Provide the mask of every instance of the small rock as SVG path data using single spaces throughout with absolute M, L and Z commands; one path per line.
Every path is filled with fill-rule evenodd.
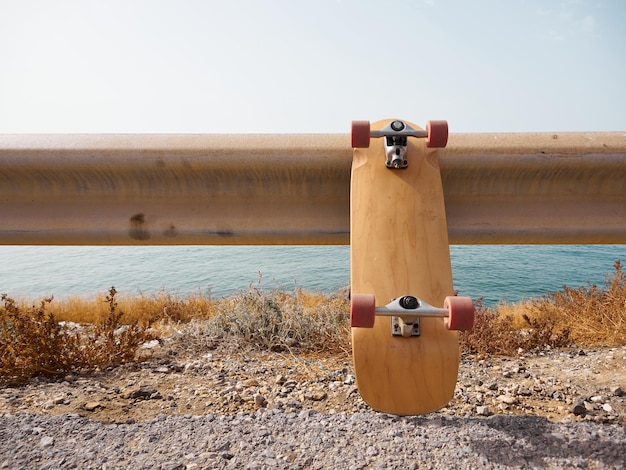
M 170 373 L 172 372 L 170 368 L 166 366 L 159 366 L 153 370 L 153 372 L 158 373 Z
M 140 349 L 152 349 L 158 347 L 160 343 L 159 342 L 159 341 L 155 339 L 156 340 L 152 340 L 145 343 L 140 346 Z
M 497 400 L 505 404 L 510 405 L 516 404 L 518 400 L 514 397 L 506 395 L 499 395 L 497 398 Z
M 375 447 L 371 446 L 368 446 L 366 450 L 366 455 L 371 456 L 376 456 L 380 453 L 379 452 Z
M 602 405 L 603 412 L 604 411 L 608 413 L 613 411 L 613 410 L 610 404 L 606 403 Z
M 264 396 L 260 394 L 255 394 L 254 397 L 254 402 L 257 407 L 263 407 L 267 402 Z
M 65 395 L 61 394 L 57 395 L 56 394 L 53 398 L 52 396 L 52 403 L 54 403 L 56 405 L 63 405 L 61 404 L 65 403 Z
M 96 401 L 90 401 L 92 402 L 88 402 L 83 405 L 83 409 L 86 411 L 92 412 L 99 408 L 103 407 L 103 406 L 100 402 Z
M 145 400 L 152 399 L 158 399 L 162 398 L 161 394 L 154 388 L 150 386 L 142 387 L 129 393 L 127 398 L 133 399 L 137 399 L 141 398 Z
M 578 416 L 582 416 L 586 415 L 587 411 L 587 409 L 584 404 L 584 401 L 580 400 L 575 403 L 571 409 L 571 411 L 574 415 Z
M 219 442 L 215 443 L 211 441 L 209 441 L 208 445 L 208 449 L 212 452 L 228 451 L 231 447 L 232 445 L 230 441 L 223 442 Z
M 160 468 L 163 470 L 185 470 L 185 465 L 184 463 L 176 462 L 164 462 L 166 463 L 162 464 Z
M 327 393 L 323 391 L 314 391 L 309 395 L 311 400 L 316 401 L 321 401 L 327 398 Z
M 306 419 L 316 414 L 317 412 L 316 410 L 310 409 L 306 409 L 299 412 L 298 416 L 301 419 Z
M 54 445 L 54 438 L 48 436 L 44 436 L 40 441 L 40 446 L 43 447 L 49 447 L 53 445 Z
M 483 406 L 477 406 L 476 409 L 476 414 L 480 416 L 489 416 L 491 413 L 489 407 L 485 405 L 481 405 Z
M 297 386 L 297 382 L 293 380 L 287 380 L 282 384 L 283 386 L 284 387 L 288 389 L 293 389 Z
M 249 387 L 258 386 L 259 384 L 258 380 L 257 380 L 253 378 L 249 378 L 251 379 L 244 380 L 242 383 L 244 386 Z
M 617 386 L 611 388 L 611 393 L 615 396 L 621 397 L 625 395 L 625 393 L 623 389 L 621 387 Z
M 602 402 L 605 399 L 601 396 L 592 396 L 590 399 L 591 402 L 596 403 Z

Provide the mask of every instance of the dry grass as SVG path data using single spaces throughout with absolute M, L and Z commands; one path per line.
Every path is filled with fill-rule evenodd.
M 613 345 L 621 345 L 626 344 L 626 275 L 623 271 L 623 267 L 619 260 L 614 264 L 614 273 L 606 278 L 604 288 L 593 285 L 586 286 L 575 289 L 565 286 L 562 291 L 551 295 L 534 303 L 531 310 L 530 317 L 554 317 L 559 324 L 566 325 L 570 331 L 571 340 L 577 345 L 588 346 L 600 344 Z
M 165 320 L 177 322 L 186 322 L 192 319 L 207 318 L 215 313 L 218 302 L 214 299 L 197 294 L 182 299 L 177 296 L 162 291 L 152 296 L 142 294 L 138 296 L 116 296 L 119 310 L 125 312 L 123 318 L 125 323 L 135 323 L 146 326 Z M 93 324 L 101 322 L 109 315 L 109 306 L 107 296 L 99 294 L 93 299 L 86 299 L 82 297 L 71 297 L 61 302 L 57 302 L 54 306 L 55 317 L 60 321 Z M 23 308 L 27 305 L 23 300 L 19 305 Z
M 501 305 L 494 309 L 487 309 L 479 305 L 474 330 L 461 334 L 461 344 L 466 351 L 487 354 L 509 355 L 514 354 L 519 350 L 529 350 L 546 347 L 616 345 L 626 345 L 626 277 L 619 259 L 614 265 L 614 272 L 606 278 L 604 288 L 593 285 L 585 286 L 574 289 L 564 285 L 563 290 L 540 299 L 524 302 L 514 305 Z
M 496 308 L 484 308 L 481 303 L 477 302 L 476 318 L 473 330 L 460 333 L 460 341 L 462 349 L 466 352 L 493 355 L 513 356 L 522 351 L 527 351 L 540 348 L 571 346 L 571 340 L 568 326 L 557 319 L 548 315 L 536 315 L 531 318 L 527 313 L 532 306 L 528 303 L 523 303 L 517 306 L 507 305 L 501 305 Z
M 155 337 L 155 330 L 164 335 L 175 329 L 184 331 L 183 343 L 194 352 L 213 347 L 218 342 L 243 342 L 254 347 L 271 351 L 294 351 L 305 353 L 348 354 L 350 345 L 349 302 L 347 293 L 326 296 L 298 290 L 291 292 L 251 288 L 222 299 L 216 299 L 198 294 L 183 298 L 162 292 L 152 296 L 119 297 L 113 287 L 107 295 L 91 300 L 73 298 L 57 303 L 47 298 L 34 305 L 2 296 L 0 308 L 0 382 L 18 383 L 36 375 L 59 376 L 71 371 L 85 371 L 133 360 L 140 344 Z M 619 260 L 602 288 L 592 285 L 575 289 L 564 287 L 562 291 L 540 299 L 485 309 L 478 300 L 475 329 L 460 334 L 461 347 L 467 352 L 496 355 L 514 355 L 520 352 L 546 347 L 616 345 L 626 345 L 626 278 Z M 70 322 L 89 325 L 78 330 Z

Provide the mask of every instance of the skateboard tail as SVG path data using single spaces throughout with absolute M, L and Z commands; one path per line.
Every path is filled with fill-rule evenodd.
M 457 379 L 460 354 L 456 332 L 448 331 L 443 324 L 443 320 L 438 318 L 426 318 L 421 321 L 422 334 L 426 336 L 439 333 L 446 332 L 439 340 L 424 341 L 422 347 L 410 357 L 403 357 L 406 353 L 406 341 L 413 341 L 417 338 L 396 337 L 383 344 L 377 343 L 371 329 L 353 328 L 353 358 L 356 371 L 367 371 L 367 375 L 357 373 L 357 386 L 362 397 L 367 404 L 377 411 L 399 415 L 416 415 L 434 412 L 445 406 L 453 397 Z M 374 327 L 389 329 L 390 318 L 377 317 L 375 323 L 382 322 Z M 354 347 L 368 344 L 372 350 L 365 352 Z M 376 381 L 376 386 L 372 388 L 372 380 Z

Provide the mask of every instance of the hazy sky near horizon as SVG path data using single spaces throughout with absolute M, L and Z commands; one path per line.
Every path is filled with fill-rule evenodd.
M 158 0 L 0 0 L 0 133 L 287 133 L 348 132 L 351 119 L 405 118 L 420 124 L 429 119 L 448 119 L 451 132 L 620 131 L 626 128 L 626 1 L 562 0 L 449 0 L 379 1 L 359 0 L 232 0 L 228 1 Z

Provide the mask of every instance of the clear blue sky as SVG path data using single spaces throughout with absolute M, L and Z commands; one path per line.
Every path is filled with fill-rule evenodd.
M 0 133 L 33 132 L 266 133 L 348 132 L 350 120 L 399 117 L 422 123 L 429 119 L 448 119 L 452 132 L 600 131 L 626 130 L 626 1 L 571 0 L 557 1 L 521 0 L 426 0 L 402 1 L 316 0 L 132 1 L 0 0 Z

